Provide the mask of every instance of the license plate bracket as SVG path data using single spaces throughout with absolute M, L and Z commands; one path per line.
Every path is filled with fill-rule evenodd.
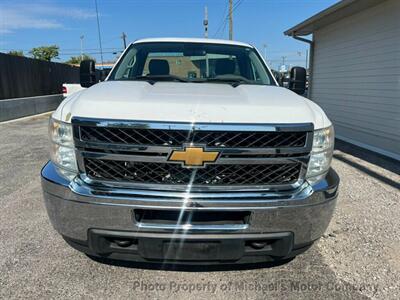
M 147 238 L 141 238 L 138 242 L 138 252 L 143 258 L 155 260 L 171 260 L 194 261 L 232 261 L 240 259 L 244 253 L 244 241 L 231 239 L 210 241 L 210 240 L 199 241 L 171 240 Z

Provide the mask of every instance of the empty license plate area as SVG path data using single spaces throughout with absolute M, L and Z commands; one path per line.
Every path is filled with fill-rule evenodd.
M 245 243 L 239 240 L 205 241 L 198 240 L 194 241 L 176 240 L 178 241 L 170 240 L 164 240 L 147 238 L 139 239 L 138 250 L 139 254 L 146 259 L 155 260 L 170 260 L 193 261 L 216 261 L 237 260 L 243 256 Z
M 228 225 L 249 224 L 250 212 L 244 211 L 234 211 L 230 212 L 218 211 L 191 211 L 169 210 L 150 210 L 136 209 L 134 212 L 134 218 L 136 223 L 147 224 L 157 224 L 174 225 L 181 224 L 204 225 Z

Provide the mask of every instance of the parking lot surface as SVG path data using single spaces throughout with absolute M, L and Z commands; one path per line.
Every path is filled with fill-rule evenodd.
M 229 299 L 283 298 L 288 299 L 346 299 L 400 299 L 400 175 L 343 152 L 336 150 L 333 166 L 341 177 L 340 195 L 334 217 L 325 235 L 306 253 L 285 264 L 276 266 L 266 265 L 254 266 L 239 270 L 234 268 L 212 269 L 186 268 L 182 270 L 163 270 L 159 268 L 132 264 L 113 264 L 97 262 L 69 247 L 53 229 L 47 217 L 40 187 L 40 169 L 48 159 L 47 126 L 47 115 L 0 125 L 0 299 L 17 298 L 135 298 L 208 299 L 212 298 Z

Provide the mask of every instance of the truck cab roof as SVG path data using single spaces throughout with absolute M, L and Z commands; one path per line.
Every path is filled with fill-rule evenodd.
M 196 43 L 200 43 L 205 44 L 203 43 L 214 44 L 219 44 L 232 45 L 248 47 L 252 48 L 254 47 L 249 44 L 237 41 L 228 40 L 220 39 L 196 38 L 179 38 L 169 37 L 165 37 L 163 38 L 150 38 L 140 39 L 133 42 L 132 44 L 143 43 L 164 42 L 175 42 Z

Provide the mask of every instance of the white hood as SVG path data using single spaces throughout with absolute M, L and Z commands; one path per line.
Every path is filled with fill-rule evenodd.
M 158 82 L 152 85 L 144 81 L 107 81 L 93 86 L 88 89 L 78 92 L 64 100 L 52 117 L 69 122 L 71 117 L 79 117 L 107 119 L 193 122 L 228 123 L 269 123 L 274 124 L 281 123 L 313 123 L 316 130 L 330 125 L 330 122 L 322 110 L 314 103 L 303 97 L 299 96 L 287 89 L 275 86 L 253 85 L 240 85 L 235 88 L 228 84 L 200 83 Z

